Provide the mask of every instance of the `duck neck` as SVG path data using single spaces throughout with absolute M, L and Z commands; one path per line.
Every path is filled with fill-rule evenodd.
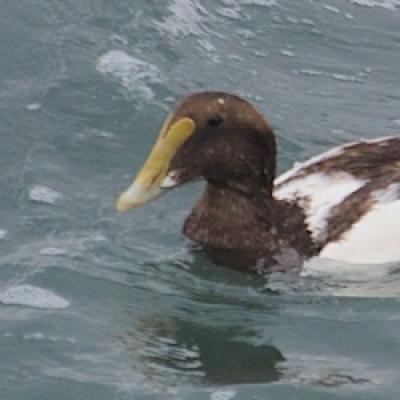
M 272 197 L 272 195 L 262 188 L 255 188 L 251 191 L 246 188 L 235 186 L 222 186 L 208 182 L 203 194 L 187 219 L 184 226 L 184 233 L 191 239 L 202 244 L 218 248 L 223 248 L 230 249 L 241 248 L 250 246 L 249 240 L 262 230 L 268 230 L 273 228 L 275 218 L 269 218 L 275 201 Z
M 184 229 L 184 234 L 192 240 L 201 244 L 215 262 L 229 267 L 250 268 L 255 266 L 258 260 L 262 260 L 266 265 L 275 267 L 280 263 L 279 259 L 290 250 L 294 254 L 309 256 L 315 253 L 309 232 L 306 227 L 304 212 L 295 204 L 285 202 L 274 199 L 271 193 L 262 188 L 254 189 L 251 195 L 246 191 L 239 191 L 230 187 L 216 185 L 209 182 L 202 196 L 185 222 Z

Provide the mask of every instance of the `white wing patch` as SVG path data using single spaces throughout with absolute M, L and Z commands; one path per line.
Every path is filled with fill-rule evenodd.
M 362 264 L 379 264 L 400 261 L 400 183 L 394 183 L 385 189 L 371 193 L 371 199 L 376 203 L 369 211 L 344 234 L 340 240 L 326 245 L 320 253 L 320 257 L 344 262 Z M 357 143 L 351 143 L 332 149 L 295 166 L 275 180 L 275 187 L 274 196 L 281 200 L 297 200 L 304 210 L 307 222 L 313 238 L 317 242 L 323 240 L 326 236 L 327 222 L 333 208 L 341 203 L 345 198 L 370 182 L 366 180 L 357 179 L 352 175 L 345 172 L 333 172 L 327 173 L 321 172 L 303 175 L 305 169 L 320 162 L 345 154 L 347 150 Z M 379 146 L 387 146 L 387 141 L 395 137 L 388 136 L 370 140 L 363 140 L 362 143 L 373 143 Z
M 327 221 L 331 213 L 332 208 L 341 203 L 349 195 L 362 187 L 367 181 L 357 179 L 348 173 L 340 172 L 328 175 L 322 172 L 318 172 L 304 177 L 293 179 L 277 188 L 274 193 L 276 198 L 282 200 L 297 200 L 304 210 L 306 214 L 306 219 L 311 233 L 314 240 L 319 241 L 323 240 L 326 234 Z
M 373 195 L 377 202 L 368 213 L 363 216 L 349 231 L 344 234 L 341 240 L 327 244 L 320 254 L 320 257 L 352 263 L 361 264 L 377 264 L 395 262 L 400 260 L 400 183 L 390 185 L 386 190 L 376 191 Z

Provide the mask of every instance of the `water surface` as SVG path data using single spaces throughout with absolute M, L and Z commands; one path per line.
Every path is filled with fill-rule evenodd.
M 0 385 L 4 399 L 211 399 L 399 399 L 400 265 L 350 267 L 339 263 L 316 261 L 307 266 L 305 276 L 275 275 L 268 280 L 216 267 L 198 251 L 193 251 L 180 233 L 182 223 L 201 189 L 201 184 L 187 186 L 127 216 L 118 216 L 113 207 L 117 195 L 143 161 L 170 107 L 188 92 L 219 89 L 237 93 L 252 101 L 267 115 L 279 138 L 279 171 L 342 142 L 400 132 L 400 2 L 396 0 L 308 0 L 296 2 L 285 0 L 140 0 L 75 2 L 47 0 L 11 2 L 1 1 L 0 46 L 2 50 L 0 104 L 0 184 L 3 192 L 0 198 Z

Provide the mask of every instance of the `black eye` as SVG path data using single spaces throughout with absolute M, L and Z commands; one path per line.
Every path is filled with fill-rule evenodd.
M 208 125 L 214 126 L 218 126 L 219 125 L 223 122 L 223 118 L 219 115 L 217 114 L 208 120 Z

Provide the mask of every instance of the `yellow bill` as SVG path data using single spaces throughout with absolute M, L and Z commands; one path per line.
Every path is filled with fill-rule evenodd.
M 129 188 L 121 194 L 117 202 L 116 207 L 118 211 L 123 212 L 127 211 L 132 208 L 140 206 L 157 197 L 162 193 L 161 184 L 166 177 L 170 163 L 178 150 L 183 144 L 193 133 L 195 129 L 195 122 L 187 116 L 170 125 L 170 118 L 167 119 L 152 150 L 142 168 Z

